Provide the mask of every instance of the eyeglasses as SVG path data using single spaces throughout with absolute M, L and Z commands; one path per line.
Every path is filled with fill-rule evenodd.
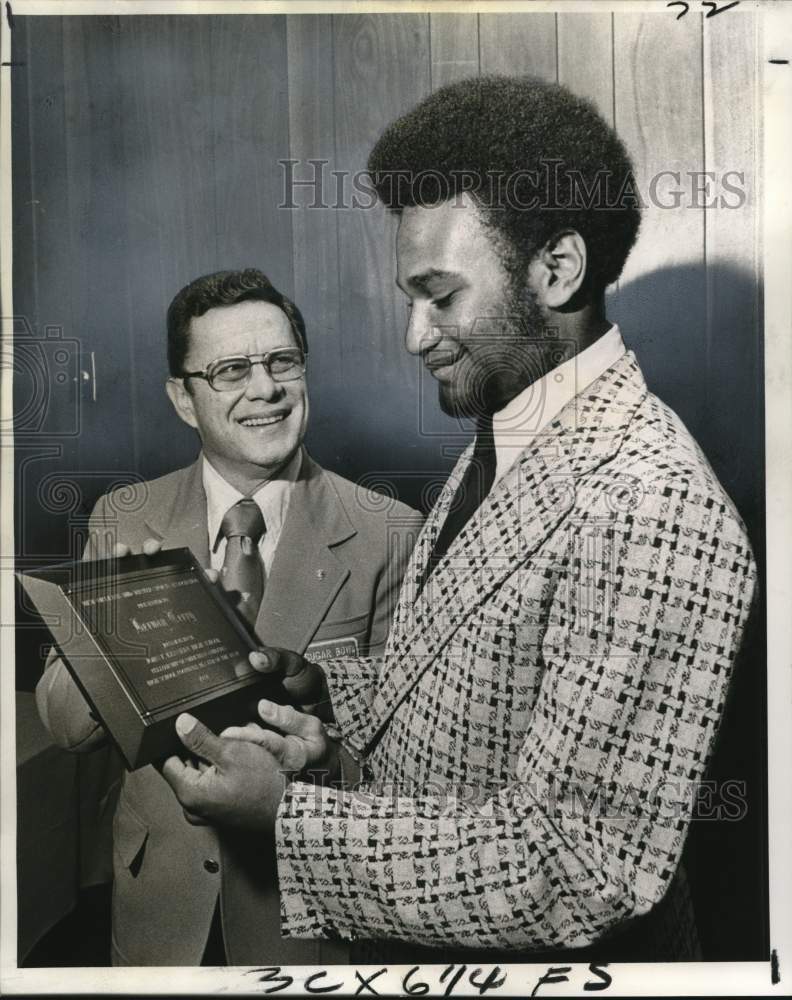
M 205 371 L 183 372 L 180 378 L 204 378 L 215 391 L 228 391 L 239 388 L 247 384 L 254 364 L 262 364 L 271 379 L 276 382 L 285 382 L 298 379 L 305 373 L 307 352 L 297 348 L 281 348 L 262 354 L 219 358 L 209 364 Z

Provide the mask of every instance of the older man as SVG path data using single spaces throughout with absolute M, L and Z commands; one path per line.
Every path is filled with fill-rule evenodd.
M 420 519 L 402 504 L 376 502 L 343 478 L 321 469 L 302 448 L 308 417 L 305 326 L 299 310 L 258 271 L 250 269 L 202 276 L 178 293 L 168 311 L 169 396 L 179 416 L 198 432 L 202 451 L 195 464 L 139 486 L 136 498 L 103 497 L 93 513 L 86 559 L 110 554 L 113 539 L 133 550 L 189 546 L 206 567 L 212 567 L 261 641 L 290 648 L 319 661 L 329 653 L 374 654 L 382 651 L 397 590 Z M 276 868 L 242 836 L 189 825 L 164 780 L 152 766 L 126 775 L 114 823 L 113 962 L 132 965 L 249 964 L 278 962 L 311 963 L 339 958 L 338 952 L 308 942 L 280 942 Z M 104 744 L 106 738 L 60 659 L 50 662 L 36 690 L 41 716 L 58 744 L 70 750 L 87 751 Z
M 163 771 L 191 816 L 261 829 L 276 838 L 284 935 L 401 940 L 407 950 L 382 946 L 378 958 L 456 959 L 574 949 L 568 957 L 694 958 L 696 937 L 680 862 L 696 786 L 707 766 L 752 597 L 756 571 L 743 524 L 679 417 L 648 391 L 636 359 L 605 312 L 604 289 L 619 276 L 640 224 L 629 158 L 617 136 L 590 105 L 560 87 L 527 78 L 481 77 L 440 89 L 385 130 L 368 163 L 382 201 L 398 215 L 397 282 L 411 302 L 406 348 L 421 357 L 438 384 L 442 409 L 475 418 L 479 429 L 431 513 L 408 568 L 385 654 L 379 659 L 337 658 L 323 665 L 342 742 L 358 759 L 363 785 L 356 791 L 310 785 L 311 767 L 337 773 L 338 746 L 314 719 L 264 703 L 261 717 L 286 735 L 248 728 L 249 743 L 219 739 L 188 716 L 177 723 L 185 745 L 213 765 L 200 774 L 172 758 Z M 284 785 L 279 774 L 298 758 L 307 772 Z

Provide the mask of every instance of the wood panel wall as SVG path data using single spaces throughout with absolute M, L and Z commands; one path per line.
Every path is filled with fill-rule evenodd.
M 173 293 L 198 274 L 225 267 L 259 265 L 303 308 L 310 330 L 313 413 L 310 441 L 317 458 L 354 477 L 373 471 L 392 476 L 400 493 L 419 501 L 411 471 L 448 468 L 439 444 L 460 429 L 437 414 L 432 387 L 423 386 L 420 366 L 401 347 L 406 308 L 393 283 L 393 221 L 380 209 L 310 208 L 316 193 L 306 186 L 290 190 L 297 208 L 284 209 L 285 160 L 296 160 L 292 175 L 303 180 L 322 170 L 326 204 L 337 200 L 333 171 L 345 171 L 344 198 L 383 126 L 434 88 L 472 74 L 526 72 L 563 83 L 592 100 L 617 129 L 634 156 L 642 193 L 661 171 L 680 171 L 681 205 L 645 210 L 641 236 L 611 302 L 629 345 L 637 351 L 653 387 L 679 411 L 711 456 L 729 491 L 753 523 L 758 510 L 755 473 L 761 434 L 759 387 L 761 369 L 754 203 L 756 26 L 753 12 L 714 19 L 607 13 L 459 14 L 18 18 L 14 42 L 20 62 L 14 87 L 16 307 L 38 331 L 52 323 L 80 342 L 84 361 L 93 351 L 97 385 L 82 385 L 81 432 L 71 457 L 81 468 L 110 473 L 127 468 L 152 476 L 190 458 L 194 440 L 173 420 L 164 393 L 164 312 Z M 746 202 L 739 209 L 691 207 L 691 171 L 741 171 Z M 672 203 L 675 184 L 667 175 L 658 186 L 658 198 Z

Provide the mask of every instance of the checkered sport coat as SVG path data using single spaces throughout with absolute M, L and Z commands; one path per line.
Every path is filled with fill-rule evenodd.
M 585 946 L 658 904 L 676 874 L 689 821 L 692 787 L 706 769 L 754 588 L 756 569 L 743 525 L 702 454 L 676 415 L 649 392 L 631 352 L 571 402 L 520 456 L 457 538 L 419 595 L 416 585 L 472 453 L 468 447 L 427 521 L 408 568 L 384 657 L 329 663 L 332 704 L 345 744 L 365 765 L 366 782 L 360 790 L 316 789 L 303 782 L 292 783 L 281 805 L 277 829 L 283 934 L 301 937 L 389 938 L 431 946 L 510 950 Z

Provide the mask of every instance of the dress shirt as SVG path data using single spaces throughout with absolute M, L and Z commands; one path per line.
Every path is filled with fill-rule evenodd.
M 266 529 L 258 545 L 266 575 L 269 574 L 280 534 L 284 523 L 294 483 L 297 479 L 302 461 L 301 448 L 276 477 L 264 483 L 252 497 L 262 512 Z M 226 540 L 220 533 L 221 522 L 229 508 L 244 498 L 243 494 L 227 482 L 204 455 L 203 461 L 202 478 L 207 501 L 207 521 L 211 568 L 218 570 L 222 568 L 225 554 Z
M 618 326 L 614 323 L 604 335 L 578 354 L 550 371 L 527 387 L 493 416 L 493 431 L 496 454 L 496 466 L 495 481 L 499 480 L 509 469 L 520 454 L 575 396 L 579 394 L 619 360 L 626 351 Z

